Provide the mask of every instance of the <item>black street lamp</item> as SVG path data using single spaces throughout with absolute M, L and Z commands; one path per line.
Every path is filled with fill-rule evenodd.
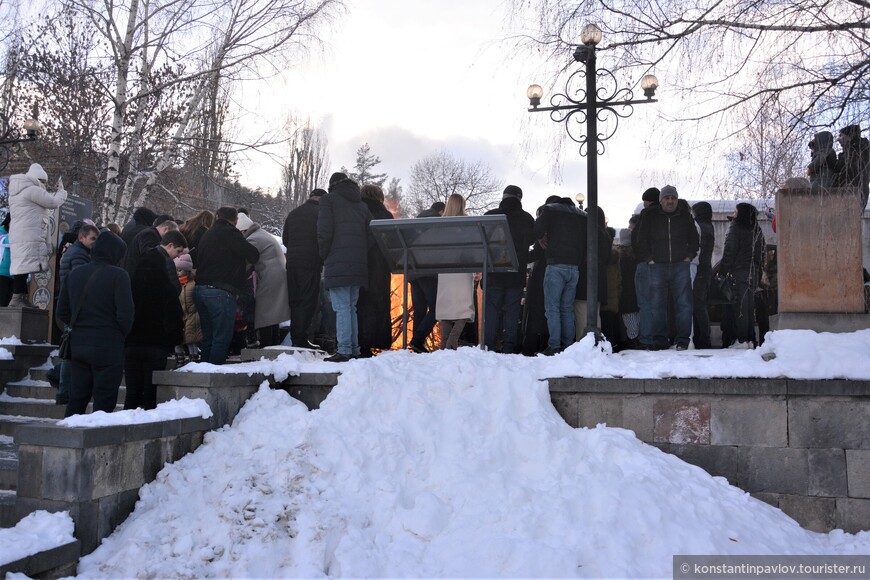
M 557 93 L 550 98 L 551 107 L 540 107 L 543 91 L 540 85 L 531 85 L 526 92 L 530 102 L 529 112 L 550 112 L 551 119 L 557 122 L 565 122 L 569 138 L 580 144 L 579 155 L 587 157 L 587 193 L 586 200 L 590 222 L 587 229 L 587 327 L 584 333 L 593 332 L 597 340 L 600 335 L 597 324 L 598 298 L 598 195 L 597 157 L 605 152 L 603 142 L 612 137 L 616 130 L 620 118 L 628 118 L 633 112 L 633 105 L 657 102 L 653 97 L 659 85 L 658 79 L 650 73 L 640 79 L 645 98 L 638 100 L 633 99 L 633 91 L 628 88 L 618 89 L 615 76 L 608 69 L 596 69 L 596 45 L 602 40 L 602 31 L 594 24 L 586 24 L 581 33 L 581 45 L 577 47 L 573 55 L 576 61 L 584 63 L 584 67 L 571 74 L 567 80 L 564 93 Z M 606 133 L 598 133 L 598 120 L 603 122 L 613 120 L 613 128 Z M 602 78 L 605 86 L 598 87 L 598 77 Z M 580 79 L 585 79 L 585 86 L 580 84 Z
M 0 111 L 0 172 L 5 169 L 13 153 L 17 152 L 20 148 L 21 143 L 32 141 L 37 139 L 42 128 L 40 122 L 34 118 L 28 119 L 23 123 L 24 133 L 23 137 L 19 132 L 18 129 L 12 126 L 7 116 Z

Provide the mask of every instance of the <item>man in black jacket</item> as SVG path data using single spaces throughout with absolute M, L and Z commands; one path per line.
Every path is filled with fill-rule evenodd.
M 194 292 L 194 301 L 199 313 L 203 338 L 201 353 L 201 361 L 220 365 L 226 361 L 233 332 L 238 295 L 244 287 L 247 276 L 246 264 L 255 264 L 259 259 L 259 251 L 245 239 L 243 234 L 235 227 L 238 220 L 237 209 L 230 207 L 221 207 L 216 212 L 215 222 L 202 236 L 198 249 L 197 283 Z
M 308 347 L 312 322 L 315 318 L 319 304 L 322 264 L 317 245 L 317 223 L 321 197 L 327 193 L 322 189 L 314 189 L 305 203 L 291 211 L 285 220 L 282 236 L 282 240 L 286 250 L 286 270 L 291 317 L 290 333 L 293 346 Z
M 573 306 L 579 274 L 579 268 L 586 255 L 587 223 L 585 215 L 577 209 L 569 198 L 563 198 L 558 202 L 548 203 L 540 209 L 540 214 L 534 225 L 534 236 L 545 249 L 546 267 L 543 287 L 544 293 L 545 313 L 549 335 L 548 345 L 543 354 L 550 356 L 556 354 L 574 342 L 575 338 L 575 325 L 573 313 Z
M 485 313 L 486 325 L 484 341 L 487 349 L 495 351 L 497 335 L 500 328 L 504 328 L 501 352 L 511 354 L 516 352 L 518 344 L 517 340 L 523 291 L 525 286 L 529 247 L 534 243 L 534 218 L 522 208 L 522 190 L 518 186 L 508 185 L 503 192 L 503 198 L 498 208 L 489 211 L 484 215 L 505 215 L 508 221 L 508 225 L 518 261 L 518 271 L 514 273 L 495 273 L 488 275 L 487 280 L 489 287 L 485 289 Z M 504 316 L 501 326 L 499 322 L 499 316 L 503 312 Z
M 651 332 L 652 326 L 651 309 L 649 301 L 650 294 L 649 287 L 649 266 L 641 256 L 638 238 L 643 217 L 648 212 L 659 208 L 660 189 L 652 187 L 644 191 L 642 195 L 643 208 L 639 214 L 637 226 L 632 230 L 631 241 L 633 253 L 637 261 L 635 272 L 635 289 L 639 315 L 638 324 L 638 338 L 641 348 L 648 349 L 652 347 L 653 342 Z
M 692 289 L 690 263 L 697 253 L 699 245 L 698 234 L 691 213 L 679 207 L 677 189 L 670 184 L 661 189 L 660 206 L 645 212 L 641 220 L 638 236 L 639 258 L 649 265 L 649 297 L 652 343 L 649 347 L 654 350 L 668 349 L 669 345 L 667 323 L 667 303 L 669 294 L 674 304 L 676 331 L 676 350 L 687 350 L 689 342 L 692 324 Z
M 65 417 L 84 413 L 93 395 L 93 411 L 112 412 L 116 407 L 119 388 L 123 375 L 124 340 L 133 325 L 134 309 L 129 275 L 117 265 L 123 258 L 127 247 L 120 238 L 107 230 L 99 235 L 92 249 L 92 262 L 77 268 L 70 273 L 61 289 L 56 318 L 71 326 L 72 372 L 69 400 L 65 413 Z
M 357 306 L 360 288 L 368 285 L 368 268 L 367 255 L 369 246 L 374 243 L 369 226 L 372 216 L 368 208 L 361 200 L 360 187 L 343 173 L 334 173 L 329 180 L 329 193 L 321 198 L 317 227 L 317 235 L 319 254 L 324 263 L 323 285 L 329 292 L 331 304 L 336 315 L 336 336 L 338 344 L 337 352 L 326 360 L 332 362 L 344 362 L 359 356 Z
M 712 266 L 711 262 L 715 239 L 714 229 L 712 223 L 712 206 L 706 202 L 698 202 L 691 207 L 700 230 L 699 245 L 699 262 L 693 285 L 693 343 L 696 349 L 711 349 L 710 326 L 707 298 L 712 275 Z
M 167 358 L 172 352 L 175 345 L 183 343 L 183 313 L 177 292 L 166 268 L 167 261 L 172 261 L 174 274 L 174 259 L 182 254 L 187 244 L 181 232 L 173 231 L 164 235 L 159 246 L 146 251 L 140 258 L 131 282 L 135 311 L 134 323 L 131 332 L 126 336 L 124 366 L 126 391 L 125 409 L 143 408 L 147 410 L 156 408 L 156 389 L 152 380 L 152 371 L 165 370 Z
M 132 278 L 139 260 L 145 252 L 160 245 L 162 237 L 169 231 L 177 231 L 179 228 L 177 223 L 173 220 L 171 216 L 165 214 L 156 217 L 152 227 L 145 228 L 136 234 L 128 246 L 124 267 Z M 180 293 L 180 284 L 177 289 Z

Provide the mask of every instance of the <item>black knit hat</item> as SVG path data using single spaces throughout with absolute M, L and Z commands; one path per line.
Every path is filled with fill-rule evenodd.
M 653 202 L 659 202 L 660 191 L 658 188 L 652 187 L 646 190 L 642 195 L 642 201 Z
M 331 187 L 337 183 L 348 179 L 347 174 L 340 172 L 335 172 L 330 176 L 329 183 L 329 187 Z
M 310 197 L 320 197 L 327 194 L 325 193 L 328 193 L 324 190 L 319 188 L 315 188 L 317 189 L 312 190 L 309 196 Z
M 522 199 L 523 193 L 521 188 L 517 186 L 513 185 L 508 185 L 503 192 L 503 199 L 509 197 L 513 197 L 518 199 Z

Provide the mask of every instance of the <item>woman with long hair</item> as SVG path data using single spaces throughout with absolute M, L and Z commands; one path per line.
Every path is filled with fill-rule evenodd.
M 474 274 L 466 273 L 438 274 L 438 286 L 435 310 L 441 336 L 441 349 L 450 349 L 454 350 L 458 348 L 458 342 L 466 323 L 474 320 Z M 468 216 L 465 210 L 466 202 L 464 197 L 458 194 L 451 194 L 448 199 L 442 217 Z
M 179 226 L 179 230 L 185 238 L 187 240 L 194 266 L 196 266 L 196 254 L 195 250 L 199 243 L 201 237 L 211 226 L 214 222 L 214 213 L 205 210 L 198 213 Z

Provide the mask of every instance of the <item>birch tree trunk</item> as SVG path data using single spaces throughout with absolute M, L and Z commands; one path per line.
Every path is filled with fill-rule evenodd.
M 117 202 L 119 186 L 120 162 L 124 117 L 128 105 L 127 94 L 131 54 L 137 23 L 139 4 L 138 0 L 131 0 L 128 16 L 127 25 L 124 38 L 114 37 L 113 47 L 117 68 L 117 74 L 113 104 L 113 113 L 110 139 L 107 155 L 106 186 L 100 217 L 104 224 L 116 220 Z M 110 17 L 110 22 L 114 23 Z

